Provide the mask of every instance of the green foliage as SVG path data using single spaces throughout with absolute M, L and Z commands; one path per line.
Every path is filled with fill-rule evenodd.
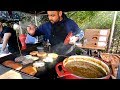
M 107 28 L 111 28 L 113 18 L 114 12 L 110 11 L 77 11 L 73 12 L 69 12 L 68 11 L 67 16 L 75 21 L 79 26 L 80 27 L 83 29 L 90 28 L 102 28 L 100 29 Z
M 77 23 L 79 27 L 83 29 L 83 30 L 92 28 L 95 29 L 111 29 L 112 27 L 113 19 L 114 15 L 114 11 L 74 11 L 66 13 L 67 16 L 72 19 Z M 117 17 L 116 19 L 114 32 L 113 34 L 112 47 L 110 48 L 111 52 L 116 53 L 120 53 L 120 11 L 118 11 Z
M 96 13 L 95 11 L 74 11 L 66 13 L 67 16 L 72 19 L 82 28 L 84 28 L 84 26 L 86 22 L 90 22 L 90 21 L 92 18 Z

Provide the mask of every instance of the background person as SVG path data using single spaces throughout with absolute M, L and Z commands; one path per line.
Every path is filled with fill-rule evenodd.
M 3 26 L 3 24 L 2 26 L 3 20 L 0 20 L 0 42 L 2 39 L 2 44 L 1 53 L 3 53 L 7 45 L 8 45 L 8 51 L 11 53 L 18 52 L 19 51 L 19 47 L 20 46 L 21 49 L 21 44 L 19 39 L 16 34 L 16 31 L 12 28 L 7 26 Z M 18 43 L 19 45 L 18 47 Z

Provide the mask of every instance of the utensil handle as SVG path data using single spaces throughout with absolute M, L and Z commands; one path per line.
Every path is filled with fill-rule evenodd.
M 57 64 L 55 68 L 57 73 L 59 77 L 63 77 L 69 75 L 70 75 L 72 74 L 68 72 L 63 66 L 63 62 L 61 62 Z M 60 66 L 62 69 L 61 71 L 59 68 Z

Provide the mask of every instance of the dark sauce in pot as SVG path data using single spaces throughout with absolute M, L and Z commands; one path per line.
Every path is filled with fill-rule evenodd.
M 106 74 L 100 67 L 96 67 L 98 66 L 92 64 L 88 62 L 79 61 L 75 61 L 73 62 L 68 62 L 65 66 L 66 69 L 73 74 L 79 76 L 79 77 L 88 78 L 101 78 L 107 75 Z

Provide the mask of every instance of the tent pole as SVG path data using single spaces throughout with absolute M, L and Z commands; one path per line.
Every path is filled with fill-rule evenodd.
M 37 21 L 37 14 L 35 10 L 35 18 L 34 16 L 35 20 L 35 25 L 38 26 Z
M 108 49 L 107 51 L 110 52 L 111 44 L 113 39 L 113 35 L 115 26 L 115 23 L 117 15 L 117 11 L 115 11 L 113 21 L 111 31 L 109 40 Z
M 20 30 L 19 34 L 23 34 L 23 32 L 21 26 L 21 21 L 19 21 Z

